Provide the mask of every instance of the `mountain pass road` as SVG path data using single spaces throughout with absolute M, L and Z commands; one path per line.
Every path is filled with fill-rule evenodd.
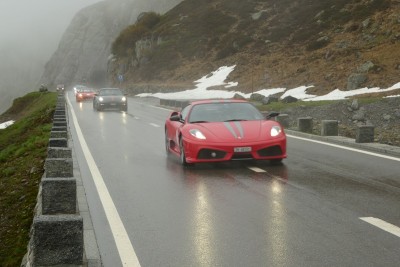
M 302 139 L 288 135 L 288 158 L 284 160 L 282 165 L 272 165 L 268 162 L 238 161 L 215 164 L 197 164 L 191 167 L 181 167 L 178 158 L 166 154 L 164 142 L 164 123 L 170 111 L 157 105 L 151 99 L 129 98 L 128 112 L 112 111 L 96 112 L 92 107 L 92 101 L 76 103 L 72 92 L 67 93 L 71 137 L 83 182 L 101 257 L 104 266 L 141 266 L 145 267 L 162 266 L 256 266 L 398 266 L 400 261 L 400 186 L 398 182 L 400 174 L 400 165 L 398 160 L 348 150 Z

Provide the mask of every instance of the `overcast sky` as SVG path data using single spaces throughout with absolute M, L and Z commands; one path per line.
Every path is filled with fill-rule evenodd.
M 25 48 L 30 52 L 38 53 L 40 55 L 51 55 L 55 50 L 62 35 L 76 13 L 84 7 L 100 1 L 98 0 L 0 0 L 0 50 L 12 48 L 17 49 Z
M 45 65 L 57 48 L 60 40 L 62 36 L 75 14 L 85 7 L 101 1 L 99 0 L 0 0 L 0 107 L 0 113 L 3 113 L 11 104 L 13 99 L 33 90 L 33 86 L 37 83 L 41 76 Z

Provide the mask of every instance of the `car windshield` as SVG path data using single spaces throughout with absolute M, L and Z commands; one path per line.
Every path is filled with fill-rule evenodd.
M 119 95 L 123 95 L 122 91 L 118 89 L 103 89 L 100 91 L 100 95 L 105 96 Z
M 264 119 L 263 115 L 250 103 L 219 103 L 199 104 L 194 106 L 191 111 L 190 116 L 188 121 L 191 123 L 210 122 L 218 122 L 237 121 L 260 120 Z

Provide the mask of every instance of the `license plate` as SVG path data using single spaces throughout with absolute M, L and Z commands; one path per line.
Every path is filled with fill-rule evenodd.
M 234 150 L 234 152 L 251 152 L 251 147 L 235 147 Z

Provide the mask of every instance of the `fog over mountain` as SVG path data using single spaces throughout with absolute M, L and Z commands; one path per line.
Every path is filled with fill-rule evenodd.
M 75 15 L 61 39 L 59 46 L 45 67 L 40 83 L 46 84 L 53 88 L 58 84 L 62 84 L 70 86 L 87 82 L 94 86 L 99 87 L 108 85 L 107 80 L 107 76 L 108 60 L 111 54 L 111 46 L 114 41 L 126 27 L 136 22 L 139 15 L 145 12 L 151 11 L 159 13 L 164 13 L 172 8 L 182 0 L 123 0 L 113 1 L 109 0 L 98 3 L 83 9 Z
M 149 10 L 161 12 L 181 1 L 177 0 L 109 0 L 104 1 L 94 0 L 1 0 L 0 5 L 0 114 L 11 106 L 13 99 L 35 90 L 43 82 L 55 82 L 56 73 L 49 73 L 49 67 L 46 74 L 45 64 L 52 60 L 56 60 L 60 53 L 55 52 L 61 48 L 68 53 L 61 56 L 82 58 L 82 54 L 77 53 L 73 46 L 69 48 L 67 29 L 71 28 L 77 35 L 69 37 L 73 39 L 81 34 L 85 27 L 89 30 L 96 29 L 96 22 L 100 28 L 105 25 L 108 29 L 114 27 L 114 32 L 108 34 L 106 30 L 90 34 L 98 36 L 92 40 L 100 40 L 98 37 L 104 34 L 104 38 L 117 36 L 119 30 L 136 21 L 136 16 L 141 12 Z M 98 43 L 94 45 L 102 48 L 102 57 L 109 53 L 109 46 L 112 41 L 104 39 L 104 43 Z M 85 44 L 89 51 L 91 46 L 90 41 L 83 40 L 79 44 L 76 39 L 74 44 L 79 46 Z M 94 16 L 90 23 L 85 24 L 81 19 Z M 100 65 L 107 63 L 100 59 L 94 64 L 99 64 L 100 69 L 105 69 Z M 62 70 L 57 70 L 62 73 L 60 77 L 68 78 Z M 119 18 L 121 13 L 125 14 L 120 23 Z M 95 53 L 91 53 L 88 58 L 94 58 Z M 132 11 L 126 9 L 135 7 Z M 70 24 L 75 19 L 75 25 Z M 85 7 L 95 6 L 91 9 Z M 63 43 L 62 38 L 67 41 Z M 93 19 L 98 16 L 98 20 Z
M 97 0 L 1 0 L 0 3 L 0 113 L 4 112 L 11 104 L 13 99 L 23 95 L 27 92 L 34 90 L 44 69 L 44 66 L 56 49 L 61 37 L 74 15 L 81 9 L 86 6 L 100 1 Z

